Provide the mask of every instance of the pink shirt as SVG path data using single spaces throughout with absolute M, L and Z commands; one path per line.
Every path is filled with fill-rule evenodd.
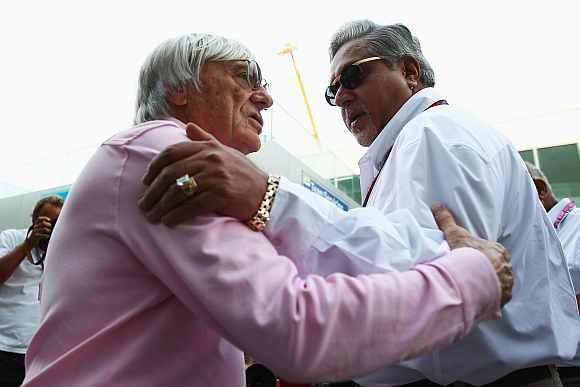
M 280 376 L 297 381 L 343 379 L 365 374 L 382 366 L 396 363 L 449 343 L 465 335 L 477 319 L 499 318 L 499 282 L 487 258 L 473 249 L 459 249 L 438 260 L 403 273 L 396 272 L 349 277 L 343 274 L 299 276 L 292 260 L 279 255 L 262 233 L 253 232 L 235 219 L 208 216 L 174 228 L 147 223 L 135 203 L 145 187 L 139 181 L 149 161 L 164 147 L 187 139 L 182 124 L 172 121 L 156 121 L 143 124 L 114 136 L 99 148 L 72 188 L 53 235 L 44 273 L 41 325 L 27 352 L 25 386 L 120 386 L 200 386 L 245 387 L 242 348 L 259 361 L 266 363 Z

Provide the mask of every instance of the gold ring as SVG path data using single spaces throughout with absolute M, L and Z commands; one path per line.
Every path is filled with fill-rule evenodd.
M 198 185 L 194 178 L 189 176 L 190 175 L 186 174 L 176 179 L 176 185 L 180 188 L 184 195 L 188 197 L 193 195 L 196 192 Z

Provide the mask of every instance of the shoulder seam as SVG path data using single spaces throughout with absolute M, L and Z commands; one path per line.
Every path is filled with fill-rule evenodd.
M 111 138 L 102 143 L 102 145 L 130 145 L 134 141 L 149 132 L 160 128 L 166 126 L 172 126 L 178 128 L 180 127 L 171 121 L 163 121 L 163 122 L 140 131 L 127 138 L 122 139 Z

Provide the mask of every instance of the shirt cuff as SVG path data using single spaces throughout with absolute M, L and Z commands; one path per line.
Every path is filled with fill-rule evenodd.
M 465 327 L 471 327 L 475 320 L 496 320 L 501 318 L 501 284 L 493 266 L 487 256 L 477 250 L 470 248 L 458 248 L 441 258 L 428 264 L 437 266 L 448 272 L 459 288 L 463 302 L 464 310 Z

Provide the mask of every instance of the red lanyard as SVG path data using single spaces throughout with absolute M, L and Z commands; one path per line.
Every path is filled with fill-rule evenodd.
M 382 164 L 377 174 L 373 180 L 363 202 L 363 207 L 366 207 L 371 194 L 377 180 L 383 168 L 386 163 L 386 161 L 389 156 L 391 149 L 389 149 L 386 154 Z M 446 100 L 442 99 L 435 102 L 429 106 L 423 111 L 425 111 L 433 107 L 441 105 L 448 105 L 448 102 Z
M 571 201 L 561 210 L 553 224 L 555 229 L 557 230 L 561 224 L 572 210 L 577 207 L 574 201 Z

